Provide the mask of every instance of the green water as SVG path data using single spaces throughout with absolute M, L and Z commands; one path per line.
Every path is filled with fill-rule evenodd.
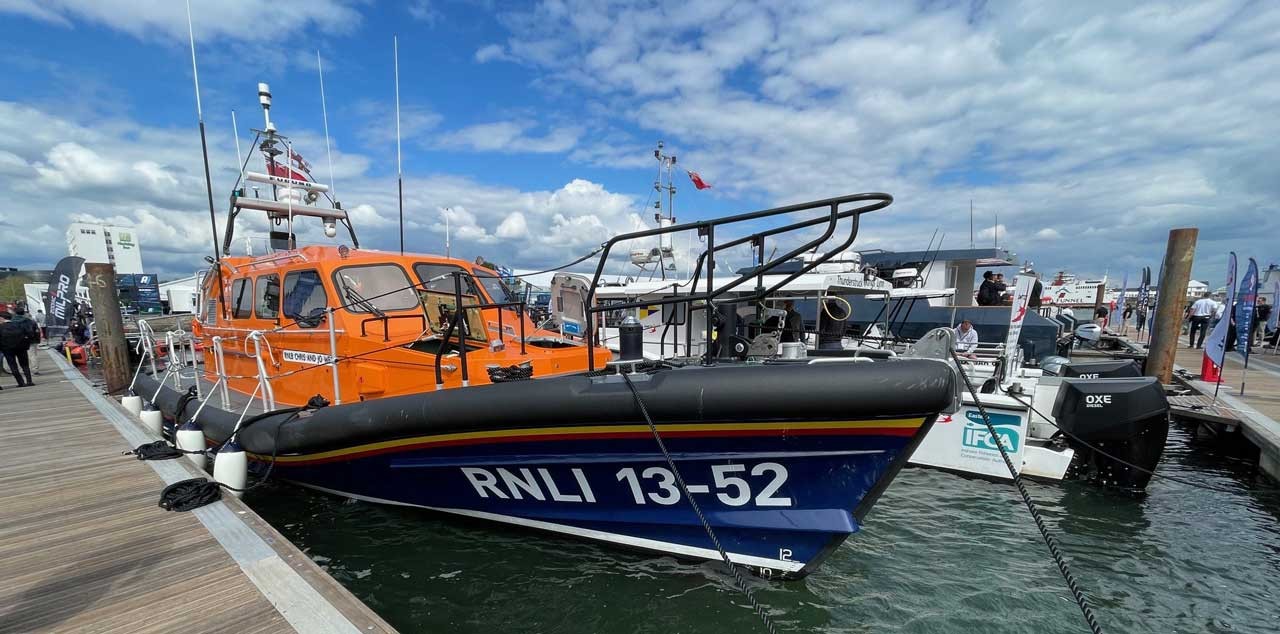
M 712 564 L 689 564 L 486 524 L 459 521 L 416 510 L 349 501 L 285 485 L 269 485 L 247 499 L 256 510 L 401 632 L 559 632 L 747 633 L 764 631 L 727 574 Z M 1089 631 L 1013 487 L 924 469 L 908 469 L 899 476 L 871 513 L 862 533 L 850 537 L 811 577 L 788 583 L 750 580 L 782 632 L 975 632 L 1044 634 Z M 1142 497 L 1108 493 L 1079 483 L 1029 485 L 1107 632 L 1280 632 L 1280 498 L 1246 461 L 1192 439 L 1186 430 L 1174 426 L 1160 471 L 1224 489 L 1212 492 L 1156 479 Z

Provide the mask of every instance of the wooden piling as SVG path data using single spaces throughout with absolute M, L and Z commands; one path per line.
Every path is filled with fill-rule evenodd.
M 1182 317 L 1185 309 L 1187 287 L 1190 277 L 1198 233 L 1198 228 L 1179 228 L 1170 231 L 1159 282 L 1156 310 L 1152 327 L 1146 371 L 1146 375 L 1156 377 L 1164 384 L 1171 384 L 1176 352 L 1180 337 Z
M 107 392 L 113 394 L 120 392 L 128 387 L 130 380 L 128 349 L 117 291 L 115 271 L 113 265 L 104 263 L 86 263 L 85 282 L 88 286 L 94 318 L 95 329 Z

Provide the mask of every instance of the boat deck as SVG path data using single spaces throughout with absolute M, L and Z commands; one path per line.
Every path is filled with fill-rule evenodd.
M 1227 354 L 1215 408 L 1206 413 L 1238 421 L 1243 435 L 1260 449 L 1260 467 L 1273 478 L 1280 479 L 1280 413 L 1280 355 L 1272 354 L 1269 348 L 1255 347 L 1255 352 L 1251 356 L 1246 376 L 1240 356 L 1232 352 Z M 1176 357 L 1176 377 L 1198 394 L 1202 400 L 1213 401 L 1215 384 L 1199 380 L 1203 351 L 1187 348 L 1185 339 L 1180 339 Z M 1244 395 L 1240 395 L 1242 377 L 1245 381 Z
M 41 351 L 49 359 L 34 388 L 15 389 L 6 375 L 0 395 L 0 540 L 0 566 L 6 583 L 0 586 L 0 632 L 215 632 L 392 633 L 393 629 L 239 501 L 231 497 L 188 513 L 163 511 L 156 505 L 165 484 L 200 475 L 184 460 L 140 462 L 120 453 L 147 440 L 144 430 L 60 357 Z

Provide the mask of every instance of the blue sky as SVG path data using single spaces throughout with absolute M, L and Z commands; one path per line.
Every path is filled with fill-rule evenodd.
M 922 249 L 936 227 L 947 233 L 946 247 L 968 247 L 968 201 L 974 200 L 981 244 L 991 244 L 996 213 L 1002 242 L 1045 273 L 1062 268 L 1088 276 L 1158 266 L 1170 226 L 1201 227 L 1195 276 L 1212 281 L 1221 276 L 1226 250 L 1274 262 L 1280 175 L 1273 159 L 1280 96 L 1280 6 L 1257 2 L 1145 3 L 1134 8 L 1087 2 L 770 3 L 736 2 L 485 3 L 440 0 L 382 3 L 342 0 L 196 1 L 193 10 L 219 216 L 236 169 L 229 112 L 237 110 L 243 147 L 260 120 L 255 83 L 270 82 L 275 98 L 274 120 L 327 181 L 315 54 L 323 56 L 338 191 L 369 248 L 396 247 L 391 35 L 400 36 L 402 118 L 409 248 L 441 251 L 446 207 L 450 212 L 454 252 L 528 267 L 571 260 L 608 236 L 651 220 L 643 207 L 653 176 L 652 144 L 659 138 L 715 186 L 699 193 L 683 178 L 676 208 L 682 221 L 859 191 L 888 191 L 898 203 L 865 223 L 859 247 Z M 0 209 L 0 225 L 11 238 L 0 254 L 0 266 L 50 266 L 64 251 L 63 230 L 69 219 L 88 218 L 139 225 L 147 267 L 172 276 L 197 267 L 209 241 L 182 3 L 111 0 L 4 0 L 0 13 L 0 188 L 11 202 Z

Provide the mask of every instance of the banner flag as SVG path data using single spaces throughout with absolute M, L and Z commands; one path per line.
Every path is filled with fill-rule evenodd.
M 47 337 L 65 336 L 76 313 L 76 291 L 85 258 L 70 256 L 61 259 L 57 264 L 49 283 L 45 308 Z
M 1256 260 L 1251 257 L 1245 274 L 1241 279 L 1237 295 L 1238 301 L 1235 305 L 1234 314 L 1236 326 L 1236 351 L 1240 354 L 1247 365 L 1251 340 L 1250 334 L 1253 322 L 1258 286 L 1258 270 Z
M 1012 356 L 1017 349 L 1021 329 L 1028 310 L 1028 303 L 1035 280 L 1034 276 L 1020 275 L 1016 277 L 1014 294 L 1011 309 L 1011 315 L 1008 332 L 1005 344 L 1005 354 Z
M 1225 351 L 1229 326 L 1231 310 L 1235 298 L 1237 258 L 1235 252 L 1230 252 L 1228 260 L 1228 265 L 1226 289 L 1227 295 L 1225 299 L 1227 308 L 1222 317 L 1214 327 L 1205 343 L 1204 353 L 1217 367 L 1222 367 L 1225 360 Z

